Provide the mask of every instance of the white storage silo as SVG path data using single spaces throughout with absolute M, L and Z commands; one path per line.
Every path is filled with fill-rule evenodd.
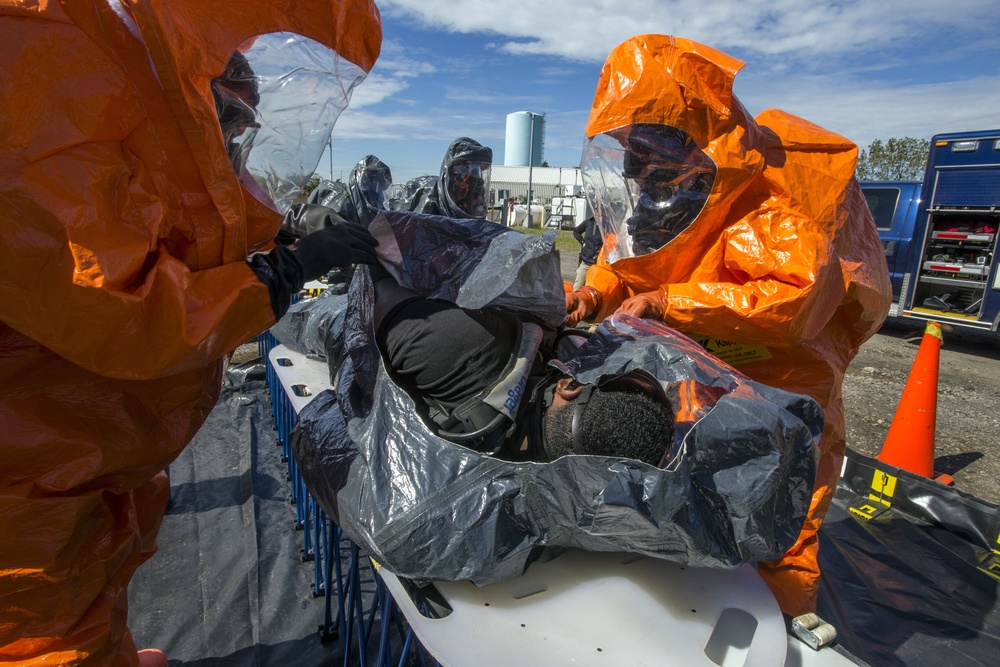
M 543 159 L 544 135 L 544 115 L 526 111 L 522 111 L 509 114 L 506 119 L 506 127 L 504 161 L 504 166 L 530 166 L 540 166 Z

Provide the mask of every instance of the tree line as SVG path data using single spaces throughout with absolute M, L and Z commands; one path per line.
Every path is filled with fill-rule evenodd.
M 907 137 L 899 138 L 893 137 L 884 142 L 879 139 L 874 140 L 867 148 L 860 151 L 856 172 L 857 180 L 862 181 L 922 180 L 924 175 L 929 152 L 929 140 Z

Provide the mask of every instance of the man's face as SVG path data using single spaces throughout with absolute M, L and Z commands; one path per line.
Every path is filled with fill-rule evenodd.
M 622 258 L 644 255 L 660 249 L 689 227 L 703 210 L 715 181 L 716 167 L 708 156 L 685 131 L 671 126 L 658 124 L 634 124 L 596 135 L 587 144 L 584 157 L 584 180 L 593 201 L 605 242 L 606 256 L 612 263 Z
M 462 212 L 473 217 L 483 217 L 486 213 L 485 175 L 490 167 L 477 162 L 461 162 L 452 165 L 448 168 L 446 188 L 451 200 Z
M 564 456 L 574 454 L 572 436 L 572 422 L 575 408 L 570 404 L 563 403 L 558 406 L 554 404 L 549 407 L 543 418 L 544 449 L 546 461 L 552 461 Z
M 643 194 L 653 203 L 666 202 L 677 195 L 678 190 L 689 190 L 697 176 L 708 171 L 706 168 L 691 164 L 675 161 L 666 156 L 658 155 L 639 145 L 630 145 L 625 155 L 623 175 L 634 184 L 634 193 Z
M 664 142 L 661 137 L 641 126 L 629 139 L 624 156 L 623 174 L 633 197 L 633 215 L 626 221 L 635 246 L 645 252 L 652 252 L 664 246 L 692 223 L 702 209 L 714 182 L 714 165 L 693 142 L 683 143 L 677 140 Z
M 556 385 L 551 404 L 545 413 L 543 422 L 544 442 L 544 447 L 547 459 L 551 461 L 566 455 L 576 454 L 573 447 L 572 429 L 574 414 L 576 410 L 575 402 L 582 394 L 586 386 L 577 382 L 571 378 L 561 378 Z
M 261 127 L 257 119 L 256 109 L 260 100 L 252 72 L 244 59 L 235 55 L 228 64 L 224 74 L 212 80 L 211 87 L 226 149 L 237 175 L 241 174 L 245 165 L 257 131 Z
M 219 115 L 220 123 L 227 152 L 237 174 L 242 172 L 256 133 L 260 126 L 256 119 L 255 107 L 251 106 L 245 98 L 228 89 L 220 88 L 216 95 L 216 104 Z
M 551 403 L 544 416 L 543 425 L 545 453 L 549 461 L 570 454 L 625 455 L 631 453 L 642 453 L 641 459 L 655 464 L 659 462 L 665 443 L 647 439 L 632 441 L 640 444 L 640 448 L 620 446 L 608 452 L 606 443 L 602 452 L 600 443 L 595 450 L 588 436 L 588 430 L 594 427 L 585 413 L 597 402 L 605 401 L 595 417 L 605 425 L 615 426 L 622 417 L 620 411 L 608 408 L 607 399 L 617 397 L 618 404 L 613 407 L 621 409 L 620 400 L 631 402 L 639 398 L 648 405 L 654 401 L 663 410 L 669 410 L 670 403 L 659 381 L 645 371 L 633 370 L 615 378 L 595 390 L 594 385 L 583 384 L 571 378 L 562 378 L 557 382 Z M 673 417 L 668 413 L 662 421 L 669 422 L 672 433 Z
M 386 178 L 382 172 L 366 171 L 361 175 L 360 182 L 360 186 L 361 192 L 366 204 L 374 211 L 385 209 L 385 201 L 388 193 L 392 186 L 392 182 Z

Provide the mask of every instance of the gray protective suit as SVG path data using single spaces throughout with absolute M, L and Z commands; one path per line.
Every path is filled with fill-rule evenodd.
M 452 142 L 445 154 L 438 176 L 423 176 L 412 179 L 405 184 L 401 195 L 390 202 L 389 210 L 414 212 L 454 218 L 485 218 L 488 210 L 489 184 L 489 170 L 492 164 L 493 155 L 491 149 L 470 138 L 462 137 Z M 478 174 L 458 173 L 466 166 L 478 167 Z

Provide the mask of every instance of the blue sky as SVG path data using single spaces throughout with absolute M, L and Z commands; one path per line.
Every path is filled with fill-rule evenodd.
M 420 175 L 437 173 L 446 147 L 456 137 L 469 136 L 494 149 L 494 164 L 503 164 L 506 115 L 523 110 L 546 114 L 544 159 L 552 166 L 578 166 L 584 130 L 601 66 L 612 48 L 634 34 L 661 33 L 687 37 L 729 53 L 748 63 L 736 78 L 735 93 L 752 114 L 775 106 L 846 136 L 864 148 L 873 140 L 908 136 L 927 139 L 940 132 L 1000 128 L 1000 13 L 994 0 L 643 0 L 376 0 L 382 15 L 384 36 L 381 57 L 334 128 L 332 171 L 334 179 L 344 177 L 363 155 L 375 154 L 391 167 L 395 183 Z M 330 177 L 330 152 L 323 155 L 317 173 Z

